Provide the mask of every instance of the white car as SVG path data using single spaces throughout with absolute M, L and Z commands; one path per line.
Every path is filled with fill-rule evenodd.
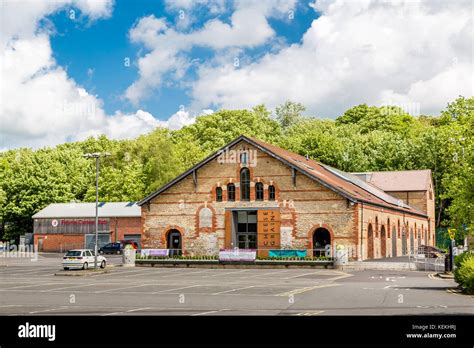
M 64 270 L 67 270 L 71 268 L 81 268 L 87 270 L 89 267 L 94 268 L 95 260 L 94 252 L 89 249 L 78 249 L 74 250 L 70 250 L 64 255 L 62 263 Z M 100 268 L 105 268 L 107 261 L 104 256 L 98 255 L 97 258 L 97 263 Z

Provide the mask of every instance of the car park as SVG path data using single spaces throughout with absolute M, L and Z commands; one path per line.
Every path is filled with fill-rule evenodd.
M 95 259 L 94 252 L 89 249 L 77 249 L 75 250 L 70 250 L 64 255 L 62 263 L 64 270 L 68 270 L 72 268 L 78 268 L 86 270 L 90 267 L 94 267 L 95 263 Z M 97 254 L 97 265 L 101 268 L 106 268 L 107 261 L 105 257 Z

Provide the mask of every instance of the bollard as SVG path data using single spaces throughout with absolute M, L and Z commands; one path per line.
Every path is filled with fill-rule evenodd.
M 123 251 L 122 258 L 122 266 L 125 267 L 135 267 L 136 251 L 131 245 L 127 245 L 124 249 Z

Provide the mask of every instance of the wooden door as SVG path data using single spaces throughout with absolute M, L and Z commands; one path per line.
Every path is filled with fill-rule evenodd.
M 257 214 L 257 234 L 258 256 L 264 257 L 268 257 L 268 250 L 273 249 L 280 250 L 280 210 L 259 210 Z

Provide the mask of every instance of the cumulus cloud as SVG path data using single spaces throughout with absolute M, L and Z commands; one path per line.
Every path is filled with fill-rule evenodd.
M 271 17 L 278 16 L 294 7 L 295 0 L 283 0 L 273 1 L 266 0 L 262 1 L 236 1 L 234 11 L 230 18 L 230 24 L 215 18 L 205 22 L 202 28 L 185 33 L 176 30 L 163 18 L 157 18 L 153 15 L 141 18 L 131 29 L 129 33 L 130 40 L 147 48 L 151 51 L 138 59 L 139 78 L 125 91 L 125 97 L 135 104 L 149 95 L 153 90 L 162 86 L 164 78 L 170 77 L 179 79 L 184 76 L 191 63 L 191 59 L 184 54 L 194 47 L 205 47 L 220 51 L 231 47 L 252 48 L 266 43 L 276 35 L 267 19 Z
M 339 1 L 319 1 L 311 5 L 323 15 L 315 19 L 300 43 L 288 47 L 274 54 L 268 54 L 259 60 L 237 69 L 230 63 L 217 65 L 211 63 L 201 67 L 192 88 L 193 106 L 198 107 L 214 104 L 227 108 L 248 107 L 262 102 L 272 107 L 288 99 L 302 102 L 312 114 L 325 117 L 336 117 L 352 105 L 366 102 L 375 105 L 391 102 L 420 105 L 421 113 L 437 113 L 458 95 L 473 96 L 472 52 L 472 20 L 469 1 L 446 2 L 398 1 L 389 2 L 365 1 L 346 2 Z
M 194 118 L 184 111 L 175 114 L 167 121 L 159 121 L 146 111 L 140 110 L 134 113 L 123 113 L 118 111 L 113 115 L 106 115 L 103 109 L 102 101 L 96 96 L 89 93 L 68 76 L 66 71 L 54 61 L 50 40 L 50 33 L 47 29 L 39 28 L 38 24 L 41 19 L 70 5 L 79 9 L 83 15 L 92 20 L 109 17 L 112 15 L 113 0 L 80 0 L 76 1 L 37 1 L 26 4 L 15 1 L 2 1 L 2 29 L 0 61 L 1 65 L 0 108 L 0 150 L 22 146 L 35 148 L 75 140 L 81 140 L 89 136 L 104 134 L 116 139 L 131 138 L 152 130 L 158 126 L 177 128 L 193 122 Z M 94 72 L 91 67 L 87 73 L 90 79 Z
M 163 81 L 178 81 L 192 64 L 188 52 L 195 46 L 208 47 L 214 51 L 214 57 L 196 66 L 197 78 L 190 82 L 191 109 L 202 109 L 211 105 L 226 108 L 251 107 L 262 102 L 271 108 L 288 99 L 303 103 L 311 114 L 323 117 L 335 117 L 351 106 L 362 103 L 380 105 L 392 103 L 418 105 L 418 112 L 436 114 L 458 95 L 473 96 L 472 53 L 473 39 L 471 1 L 414 1 L 410 0 L 390 1 L 361 0 L 356 1 L 322 0 L 309 4 L 318 14 L 299 43 L 282 47 L 254 60 L 248 57 L 236 67 L 230 51 L 245 52 L 249 48 L 263 46 L 277 38 L 267 18 L 283 16 L 296 5 L 290 1 L 252 1 L 234 1 L 230 24 L 217 19 L 208 20 L 201 27 L 185 33 L 177 31 L 163 19 L 144 17 L 130 31 L 131 40 L 146 47 L 150 52 L 138 59 L 139 77 L 126 91 L 126 98 L 136 103 L 147 96 L 150 91 L 163 85 Z

